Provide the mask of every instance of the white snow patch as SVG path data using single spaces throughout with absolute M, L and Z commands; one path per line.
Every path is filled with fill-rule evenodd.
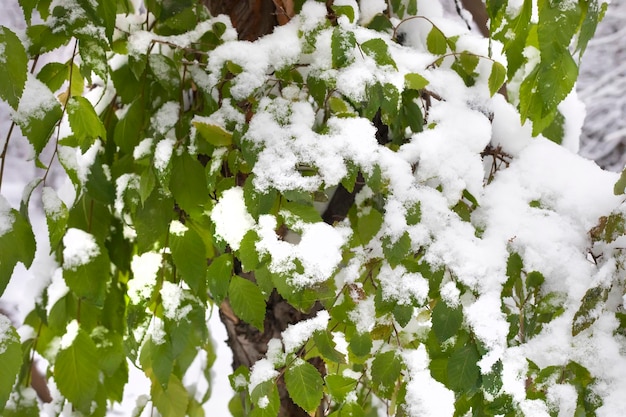
M 255 221 L 249 213 L 246 207 L 242 187 L 234 187 L 224 191 L 220 199 L 211 212 L 211 219 L 215 225 L 216 234 L 229 244 L 232 249 L 237 250 L 245 234 L 255 226 Z
M 178 285 L 168 281 L 164 281 L 160 290 L 161 298 L 165 316 L 171 320 L 178 321 L 185 317 L 192 309 L 192 305 L 187 305 L 181 308 L 182 301 L 185 299 L 185 294 L 182 288 Z
M 172 138 L 167 138 L 162 140 L 157 143 L 154 155 L 154 167 L 160 171 L 164 171 L 167 167 L 170 161 L 172 154 L 175 142 Z
M 283 342 L 285 347 L 285 353 L 289 353 L 293 352 L 301 346 L 312 336 L 314 332 L 324 330 L 326 327 L 330 319 L 329 313 L 325 310 L 321 310 L 315 317 L 288 326 L 282 333 Z
M 15 221 L 15 216 L 11 211 L 12 209 L 10 205 L 3 195 L 0 195 L 0 237 L 11 231 L 13 225 Z
M 90 262 L 100 254 L 100 249 L 94 236 L 80 229 L 74 228 L 69 228 L 63 238 L 63 243 L 64 247 L 63 254 L 63 268 L 69 270 L 76 270 L 77 268 Z
M 66 332 L 61 339 L 60 344 L 60 350 L 64 350 L 70 347 L 78 334 L 79 328 L 79 322 L 75 319 L 68 323 L 66 327 Z
M 133 159 L 138 160 L 147 156 L 150 155 L 152 147 L 154 141 L 153 138 L 146 138 L 141 141 L 133 150 Z
M 133 273 L 133 278 L 128 281 L 128 296 L 133 304 L 139 304 L 143 299 L 147 299 L 151 296 L 156 280 L 157 274 L 161 266 L 162 258 L 161 254 L 154 252 L 147 252 L 140 255 L 134 255 L 131 264 L 131 269 Z
M 417 349 L 403 352 L 403 358 L 408 370 L 409 376 L 406 395 L 407 400 L 406 405 L 407 411 L 411 417 L 446 417 L 453 416 L 455 411 L 454 404 L 455 400 L 453 392 L 448 389 L 441 383 L 433 379 L 428 368 L 429 363 L 429 359 L 424 345 L 420 345 Z

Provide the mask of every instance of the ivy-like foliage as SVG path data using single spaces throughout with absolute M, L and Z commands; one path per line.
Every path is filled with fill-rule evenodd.
M 213 16 L 196 1 L 147 1 L 139 11 L 126 0 L 19 1 L 28 24 L 24 34 L 0 27 L 0 96 L 12 109 L 12 120 L 29 142 L 40 175 L 27 186 L 19 211 L 0 196 L 0 293 L 4 291 L 18 262 L 30 268 L 36 252 L 28 208 L 32 195 L 41 196 L 51 251 L 59 267 L 25 321 L 21 339 L 6 317 L 0 317 L 0 409 L 4 416 L 39 415 L 29 385 L 34 356 L 45 359 L 48 381 L 54 381 L 54 413 L 68 408 L 83 415 L 104 416 L 112 403 L 123 401 L 130 365 L 140 368 L 151 382 L 149 403 L 164 417 L 199 415 L 212 392 L 191 392 L 182 382 L 190 367 L 199 366 L 208 379 L 214 356 L 207 314 L 214 305 L 253 330 L 265 331 L 268 302 L 277 295 L 306 316 L 267 342 L 266 356 L 232 374 L 232 414 L 271 417 L 280 414 L 283 383 L 290 400 L 307 413 L 333 416 L 398 415 L 593 415 L 621 394 L 605 390 L 619 377 L 601 368 L 586 352 L 596 343 L 608 343 L 622 362 L 626 318 L 611 300 L 624 294 L 623 214 L 611 192 L 614 180 L 536 134 L 561 142 L 565 116 L 558 106 L 574 86 L 579 58 L 607 6 L 596 1 L 488 1 L 492 38 L 482 39 L 442 13 L 432 0 L 355 1 L 295 1 L 291 20 L 255 42 L 240 41 L 227 16 Z M 564 179 L 575 175 L 599 177 L 597 208 L 577 211 L 582 199 Z M 35 65 L 40 55 L 63 46 L 70 52 L 68 61 Z M 322 207 L 343 191 L 349 203 L 342 214 L 329 217 Z M 74 194 L 60 193 L 53 170 L 70 180 Z M 498 92 L 505 83 L 518 113 Z M 16 139 L 9 133 L 4 143 L 2 171 L 7 149 Z M 540 171 L 550 160 L 558 172 Z M 531 133 L 520 121 L 532 123 Z

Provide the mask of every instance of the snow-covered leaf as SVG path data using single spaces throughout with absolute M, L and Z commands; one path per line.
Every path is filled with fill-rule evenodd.
M 385 66 L 389 65 L 397 69 L 396 63 L 395 62 L 389 53 L 387 45 L 382 39 L 378 38 L 374 38 L 367 41 L 360 45 L 364 53 L 372 57 L 376 63 L 380 66 Z

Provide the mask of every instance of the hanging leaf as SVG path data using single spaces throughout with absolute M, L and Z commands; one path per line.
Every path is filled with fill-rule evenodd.
M 176 267 L 182 278 L 189 286 L 194 293 L 198 295 L 205 293 L 206 289 L 206 272 L 207 268 L 206 251 L 204 243 L 200 236 L 192 228 L 186 228 L 183 233 L 172 232 L 171 228 L 169 237 L 171 253 Z
M 333 400 L 338 403 L 343 403 L 349 393 L 353 391 L 356 387 L 357 382 L 355 379 L 346 377 L 341 375 L 327 375 L 325 378 L 326 386 Z
M 90 414 L 92 402 L 95 398 L 98 385 L 98 375 L 100 371 L 97 365 L 99 361 L 95 344 L 90 338 L 79 326 L 74 320 L 68 327 L 67 332 L 75 332 L 75 337 L 69 346 L 62 347 L 56 358 L 54 369 L 54 376 L 56 384 L 60 392 L 80 411 L 85 414 Z
M 71 127 L 78 144 L 83 152 L 87 150 L 94 142 L 98 138 L 106 141 L 106 130 L 102 122 L 96 113 L 91 103 L 83 97 L 76 96 L 70 98 L 67 104 L 68 119 Z
M 274 380 L 270 379 L 259 384 L 255 387 L 250 396 L 254 408 L 250 414 L 251 417 L 275 417 L 278 415 L 281 404 L 277 386 Z
M 506 70 L 504 66 L 498 62 L 494 61 L 491 70 L 488 80 L 488 85 L 491 97 L 500 89 L 500 88 L 504 83 L 506 79 Z
M 264 297 L 258 286 L 251 282 L 239 276 L 233 276 L 228 289 L 228 293 L 230 304 L 235 314 L 243 320 L 251 324 L 258 329 L 262 331 L 264 322 L 266 305 Z
M 189 214 L 199 214 L 203 209 L 203 205 L 208 199 L 208 189 L 203 167 L 198 160 L 194 158 L 185 151 L 179 156 L 173 157 L 172 164 L 172 172 L 170 182 L 170 189 L 178 205 Z
M 0 413 L 4 410 L 5 405 L 13 389 L 17 375 L 22 365 L 22 351 L 20 343 L 20 338 L 16 331 L 11 324 L 10 320 L 4 315 L 0 313 L 0 368 L 2 371 L 0 374 Z
M 17 210 L 10 208 L 7 201 L 0 194 L 0 216 L 2 228 L 0 231 L 0 264 L 0 296 L 3 293 L 11 277 L 14 268 L 17 262 L 22 262 L 27 268 L 31 265 L 34 258 L 36 246 L 35 239 L 31 226 L 27 220 Z M 9 230 L 3 230 L 8 226 Z
M 27 65 L 28 59 L 24 47 L 22 43 L 14 32 L 4 26 L 0 26 L 0 98 L 8 103 L 13 109 L 17 109 L 27 78 Z
M 372 363 L 371 371 L 372 381 L 378 395 L 390 399 L 398 379 L 400 378 L 402 367 L 402 361 L 393 350 L 377 354 Z
M 480 358 L 477 349 L 473 343 L 462 346 L 454 351 L 450 357 L 447 369 L 448 383 L 451 388 L 458 392 L 468 392 L 474 389 L 478 385 L 480 377 L 480 370 L 477 364 Z
M 318 370 L 311 364 L 298 358 L 292 365 L 288 367 L 285 373 L 285 381 L 287 390 L 292 400 L 298 405 L 308 412 L 311 412 L 318 407 L 323 396 L 323 380 Z
M 172 373 L 167 384 L 167 388 L 163 388 L 160 384 L 153 382 L 152 383 L 150 394 L 153 402 L 162 417 L 178 417 L 185 416 L 188 404 L 189 404 L 189 394 L 178 377 Z
M 459 307 L 452 309 L 443 301 L 439 300 L 435 306 L 432 313 L 432 330 L 441 344 L 457 333 L 461 327 L 463 319 L 462 309 Z
M 231 277 L 233 273 L 233 265 L 232 254 L 227 253 L 213 259 L 206 272 L 209 290 L 216 304 L 219 305 L 227 295 Z

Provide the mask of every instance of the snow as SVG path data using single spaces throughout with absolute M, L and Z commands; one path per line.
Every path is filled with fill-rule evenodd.
M 274 367 L 274 363 L 267 359 L 263 358 L 255 362 L 251 370 L 249 383 L 248 387 L 248 391 L 251 393 L 257 385 L 264 382 L 276 377 L 280 374 L 278 372 Z
M 247 232 L 254 227 L 255 221 L 249 213 L 246 208 L 242 187 L 234 187 L 224 191 L 222 196 L 211 212 L 211 220 L 215 223 L 216 234 L 229 244 L 232 249 L 238 250 L 242 239 Z
M 73 228 L 69 228 L 63 238 L 63 243 L 64 247 L 63 254 L 63 269 L 74 270 L 80 267 L 87 264 L 100 254 L 100 248 L 93 235 L 80 229 Z
M 63 214 L 63 207 L 64 203 L 62 201 L 58 196 L 54 189 L 50 187 L 43 187 L 42 192 L 42 200 L 44 211 L 48 217 L 49 217 L 53 220 L 58 220 Z
M 341 260 L 341 248 L 347 240 L 348 235 L 346 230 L 323 223 L 302 224 L 301 240 L 296 245 L 279 239 L 275 232 L 277 221 L 273 215 L 261 215 L 259 219 L 259 226 L 258 233 L 261 239 L 255 246 L 261 255 L 267 253 L 271 256 L 270 270 L 275 273 L 290 274 L 289 282 L 298 287 L 305 287 L 324 281 L 329 278 L 338 266 Z M 295 263 L 297 259 L 304 268 L 302 273 L 295 272 Z
M 172 129 L 177 122 L 180 110 L 180 103 L 171 101 L 163 104 L 151 119 L 151 126 L 155 131 L 164 136 Z
M 154 140 L 151 138 L 146 138 L 141 141 L 133 150 L 133 159 L 137 160 L 141 159 L 151 154 L 152 147 Z
M 424 345 L 420 345 L 417 349 L 404 351 L 403 358 L 408 370 L 408 379 L 406 396 L 407 402 L 407 411 L 411 417 L 448 417 L 454 415 L 454 393 L 446 388 L 443 384 L 433 379 L 428 368 L 429 359 Z
M 327 311 L 322 310 L 313 318 L 290 325 L 281 334 L 285 348 L 285 353 L 293 353 L 307 341 L 316 331 L 325 330 L 331 317 Z
M 169 164 L 175 142 L 173 139 L 167 138 L 162 140 L 157 143 L 154 155 L 154 166 L 157 170 L 162 171 L 166 169 Z
M 10 232 L 15 221 L 15 217 L 13 213 L 11 213 L 11 207 L 7 200 L 0 194 L 0 237 Z
M 27 124 L 29 119 L 40 120 L 45 116 L 46 112 L 59 105 L 59 103 L 48 87 L 40 81 L 32 74 L 28 73 L 26 83 L 18 107 L 16 114 L 13 115 L 13 120 L 20 125 L 22 123 Z
M 135 304 L 139 304 L 142 299 L 147 299 L 151 296 L 156 280 L 156 276 L 161 266 L 162 258 L 161 254 L 154 252 L 147 252 L 140 255 L 134 255 L 131 262 L 131 269 L 133 273 L 133 279 L 129 280 L 128 285 L 128 295 L 131 301 Z
M 75 339 L 78 334 L 79 328 L 79 324 L 77 320 L 73 320 L 67 324 L 66 329 L 66 333 L 62 337 L 60 343 L 60 350 L 64 350 L 70 347 L 73 343 Z
M 182 289 L 179 285 L 172 283 L 168 281 L 164 281 L 160 291 L 162 304 L 165 316 L 169 319 L 176 321 L 179 321 L 187 315 L 191 311 L 192 307 L 191 305 L 187 305 L 181 308 L 181 305 L 186 296 Z

